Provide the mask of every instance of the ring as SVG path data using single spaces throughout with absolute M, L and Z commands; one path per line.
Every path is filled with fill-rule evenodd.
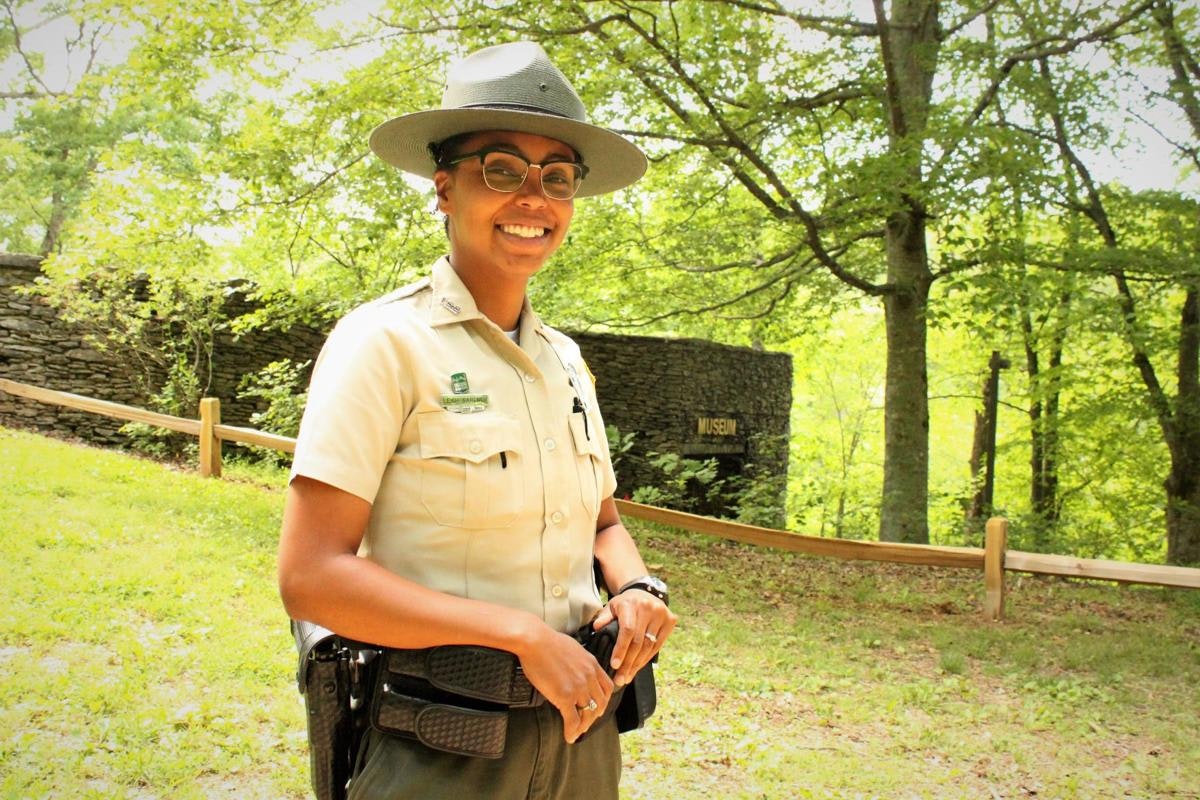
M 598 705 L 594 699 L 589 698 L 588 704 L 581 706 L 577 706 L 577 710 L 581 712 L 585 711 L 592 712 L 598 709 Z
M 657 643 L 657 636 L 647 630 L 644 634 L 645 639 L 652 643 Z

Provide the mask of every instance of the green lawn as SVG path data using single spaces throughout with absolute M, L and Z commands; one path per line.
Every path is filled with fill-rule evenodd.
M 682 624 L 661 660 L 659 713 L 645 730 L 625 736 L 625 798 L 1200 798 L 1200 593 L 1010 577 L 1007 622 L 989 625 L 979 618 L 983 582 L 977 573 L 843 562 L 775 553 L 658 527 L 632 524 L 649 562 L 670 581 Z M 307 768 L 302 706 L 295 691 L 293 650 L 274 584 L 274 551 L 282 498 L 279 475 L 218 482 L 144 460 L 0 428 L 0 524 L 6 600 L 0 614 L 0 798 L 300 798 L 306 796 Z

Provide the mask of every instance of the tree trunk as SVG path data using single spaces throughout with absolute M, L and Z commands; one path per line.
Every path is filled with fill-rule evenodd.
M 885 392 L 885 444 L 883 492 L 880 519 L 880 540 L 928 544 L 928 445 L 929 427 L 926 358 L 926 311 L 931 277 L 926 246 L 926 212 L 921 201 L 923 145 L 938 51 L 937 3 L 932 0 L 895 0 L 890 21 L 881 0 L 874 0 L 887 86 L 885 100 L 889 123 L 889 151 L 900 166 L 897 209 L 887 218 L 886 253 L 889 292 L 884 298 L 887 346 Z
M 993 505 L 992 492 L 994 485 L 994 474 L 999 385 L 998 374 L 1001 367 L 1008 364 L 1001 359 L 998 351 L 993 351 L 989 363 L 989 370 L 981 391 L 984 412 L 975 411 L 975 425 L 970 464 L 970 473 L 976 489 L 968 506 L 967 517 L 968 531 L 974 536 L 983 532 L 983 521 L 991 514 Z
M 1178 371 L 1178 390 L 1175 419 L 1175 442 L 1171 443 L 1171 470 L 1164 485 L 1167 493 L 1167 561 L 1174 564 L 1200 564 L 1200 288 L 1191 288 L 1186 293 L 1181 317 Z
M 907 283 L 904 289 L 893 292 L 884 300 L 886 320 L 885 445 L 883 493 L 880 522 L 880 541 L 928 543 L 928 447 L 929 425 L 926 356 L 926 308 L 929 284 L 926 267 L 924 220 L 913 219 L 913 214 L 898 214 L 888 224 L 888 265 L 892 283 Z
M 52 191 L 51 204 L 51 211 L 42 242 L 39 248 L 39 254 L 44 258 L 57 250 L 63 225 L 66 219 L 66 205 L 61 190 L 57 187 Z
M 1057 523 L 1060 511 L 1057 491 L 1058 485 L 1058 438 L 1060 395 L 1058 371 L 1062 364 L 1065 336 L 1062 330 L 1055 331 L 1050 340 L 1049 377 L 1041 369 L 1041 356 L 1032 321 L 1027 311 L 1023 319 L 1027 372 L 1033 396 L 1029 407 L 1031 452 L 1030 473 L 1030 509 L 1040 524 L 1034 532 L 1034 546 L 1037 551 L 1043 549 L 1049 530 Z M 1060 296 L 1060 307 L 1064 312 L 1071 299 L 1069 291 Z
M 1167 560 L 1170 564 L 1200 566 L 1200 481 L 1194 468 L 1190 473 L 1174 468 L 1164 485 L 1168 494 L 1167 512 L 1168 551 Z M 1200 470 L 1200 458 L 1192 463 Z

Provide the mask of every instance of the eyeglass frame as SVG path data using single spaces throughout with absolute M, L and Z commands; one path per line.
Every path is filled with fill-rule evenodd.
M 563 159 L 554 159 L 541 163 L 534 163 L 522 154 L 501 146 L 491 146 L 474 151 L 457 155 L 447 159 L 438 161 L 438 168 L 451 167 L 477 157 L 481 167 L 481 174 L 485 184 L 490 190 L 509 194 L 518 192 L 524 185 L 527 180 L 532 167 L 537 167 L 541 171 L 547 166 L 555 164 L 567 164 L 579 169 L 579 181 L 574 184 L 571 196 L 559 198 L 548 194 L 542 181 L 542 172 L 539 173 L 538 186 L 542 193 L 547 199 L 562 200 L 570 200 L 574 198 L 589 170 L 588 166 L 579 161 Z M 484 168 L 484 158 L 492 153 L 500 153 L 517 158 L 526 164 L 526 169 L 521 181 L 514 189 L 508 190 L 495 188 L 487 179 L 487 172 Z

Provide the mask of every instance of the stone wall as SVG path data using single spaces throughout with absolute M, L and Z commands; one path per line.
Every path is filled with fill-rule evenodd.
M 118 357 L 99 352 L 85 344 L 82 333 L 60 321 L 56 312 L 35 298 L 24 293 L 41 273 L 37 257 L 4 255 L 0 259 L 0 376 L 25 383 L 126 404 L 143 406 L 145 398 L 128 378 L 125 366 Z M 60 432 L 103 444 L 123 444 L 127 439 L 117 431 L 123 423 L 109 418 L 23 399 L 0 392 L 0 424 Z
M 41 273 L 37 257 L 0 254 L 0 376 L 24 383 L 149 409 L 150 403 L 144 384 L 162 386 L 163 375 L 145 375 L 124 356 L 96 350 L 86 342 L 84 331 L 61 320 L 55 310 L 27 292 Z M 323 329 L 299 326 L 287 331 L 258 331 L 241 338 L 220 330 L 213 341 L 214 357 L 207 395 L 222 399 L 222 422 L 248 426 L 251 413 L 259 409 L 253 400 L 238 400 L 238 386 L 243 375 L 254 373 L 272 361 L 287 358 L 302 361 L 316 356 L 327 333 Z M 0 392 L 0 424 L 64 433 L 101 444 L 128 445 L 128 438 L 119 432 L 123 421 L 19 398 Z M 232 319 L 253 309 L 234 283 L 227 297 L 226 310 Z
M 698 459 L 717 458 L 722 477 L 739 474 L 751 463 L 768 474 L 786 475 L 792 377 L 791 356 L 723 345 L 696 339 L 678 339 L 573 333 L 596 379 L 598 398 L 607 425 L 616 425 L 621 434 L 635 433 L 634 446 L 618 470 L 621 494 L 643 485 L 655 485 L 659 477 L 644 458 L 649 452 L 674 453 Z
M 629 494 L 638 486 L 655 485 L 661 476 L 645 462 L 648 452 L 675 453 L 696 458 L 717 458 L 722 476 L 739 475 L 751 463 L 768 475 L 786 476 L 792 372 L 790 355 L 721 345 L 701 340 L 576 333 L 576 338 L 596 379 L 599 398 L 606 422 L 625 434 L 634 434 L 634 446 L 618 466 L 619 494 Z M 37 257 L 0 255 L 0 377 L 146 408 L 148 398 L 139 390 L 128 363 L 87 346 L 80 331 L 60 320 L 53 309 L 23 292 L 40 274 Z M 221 331 L 214 342 L 214 363 L 208 395 L 221 398 L 223 422 L 246 425 L 257 405 L 237 398 L 239 381 L 272 361 L 288 358 L 298 361 L 315 359 L 329 327 L 296 327 L 286 331 L 256 331 L 240 338 Z M 126 445 L 120 421 L 0 394 L 0 424 L 59 432 L 106 444 Z M 226 310 L 231 319 L 253 310 L 235 283 L 230 290 Z M 782 510 L 784 498 L 781 481 L 777 503 Z M 723 509 L 702 508 L 712 514 Z

